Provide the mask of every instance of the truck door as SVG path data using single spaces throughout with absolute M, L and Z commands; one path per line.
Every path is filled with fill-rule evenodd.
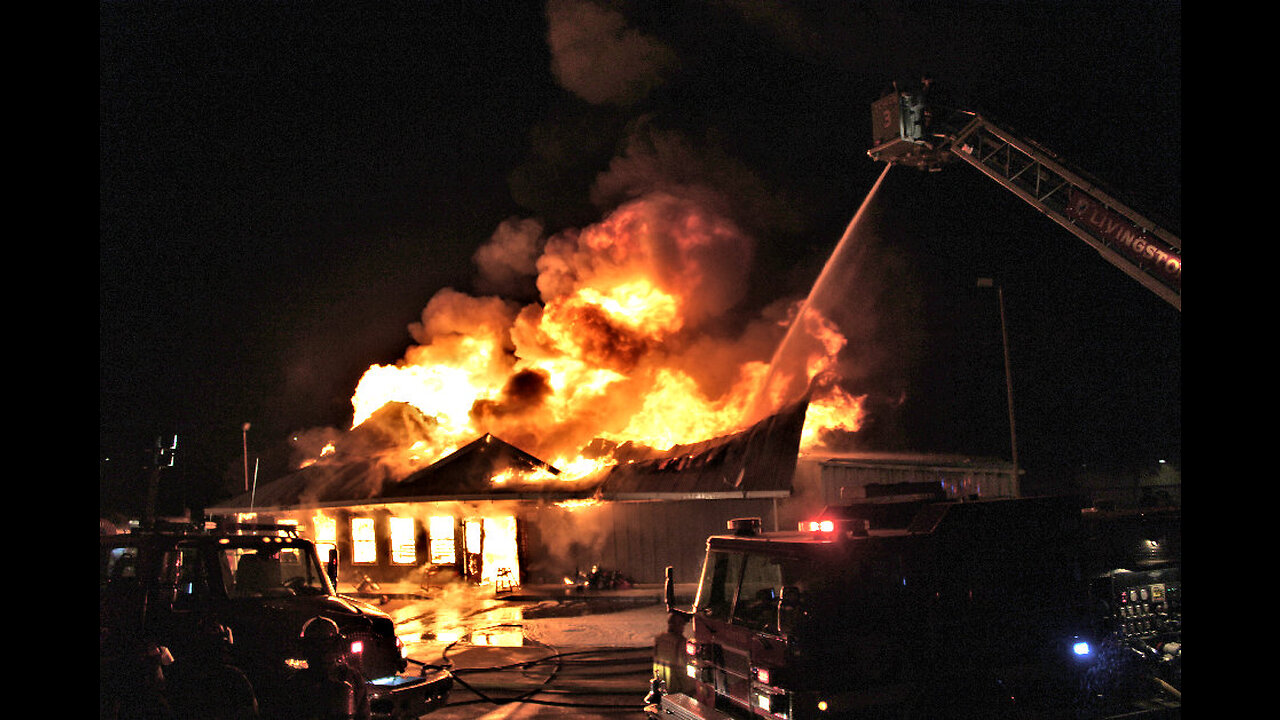
M 786 641 L 779 636 L 777 624 L 778 600 L 787 581 L 784 569 L 788 562 L 786 558 L 772 554 L 712 551 L 708 555 L 695 609 L 694 633 L 697 644 L 698 673 L 696 699 L 718 707 L 751 711 L 751 690 L 754 668 L 759 664 L 763 638 L 772 638 L 771 645 L 778 656 L 769 658 L 769 664 L 777 667 Z

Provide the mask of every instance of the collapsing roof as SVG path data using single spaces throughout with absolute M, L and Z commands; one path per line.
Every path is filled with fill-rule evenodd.
M 787 496 L 790 492 L 807 405 L 804 400 L 736 434 L 693 444 L 676 446 L 663 453 L 641 453 L 601 473 L 574 481 L 561 481 L 559 469 L 488 433 L 444 458 L 397 481 L 386 478 L 386 471 L 374 460 L 316 464 L 209 508 L 211 514 L 421 501 L 597 498 L 609 500 L 652 499 L 715 499 Z
M 615 465 L 603 481 L 601 496 L 607 499 L 714 499 L 789 496 L 808 404 L 806 400 L 789 407 L 740 433 L 695 444 L 676 446 L 659 457 Z

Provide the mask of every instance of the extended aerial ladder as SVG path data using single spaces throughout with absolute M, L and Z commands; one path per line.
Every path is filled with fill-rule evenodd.
M 927 82 L 921 91 L 894 91 L 872 104 L 873 146 L 867 153 L 873 160 L 935 172 L 956 158 L 967 163 L 1018 196 L 1095 249 L 1101 256 L 1181 311 L 1181 239 L 1120 201 L 1080 172 L 1071 169 L 1053 153 L 1002 128 L 977 113 L 936 107 L 927 100 Z

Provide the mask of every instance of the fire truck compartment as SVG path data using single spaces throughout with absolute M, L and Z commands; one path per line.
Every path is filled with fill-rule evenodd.
M 676 694 L 663 696 L 660 705 L 660 711 L 679 720 L 735 720 L 732 716 L 708 706 L 689 696 Z

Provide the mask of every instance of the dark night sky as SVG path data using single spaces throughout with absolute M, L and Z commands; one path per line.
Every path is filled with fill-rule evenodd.
M 551 229 L 590 225 L 608 210 L 592 202 L 591 185 L 640 128 L 677 138 L 733 169 L 713 176 L 729 185 L 758 244 L 748 305 L 804 293 L 883 168 L 867 158 L 870 104 L 892 80 L 936 76 L 959 106 L 989 114 L 1103 180 L 1139 209 L 1181 229 L 1181 11 L 1177 2 L 622 2 L 558 0 L 554 2 L 272 3 L 100 2 L 100 445 L 109 467 L 135 468 L 157 436 L 179 434 L 181 479 L 189 488 L 213 487 L 241 462 L 241 424 L 251 422 L 250 455 L 269 454 L 295 430 L 349 424 L 354 384 L 369 364 L 395 362 L 412 341 L 406 329 L 440 287 L 472 290 L 473 254 L 508 217 L 539 218 Z M 930 175 L 895 167 L 870 210 L 883 323 L 858 342 L 900 359 L 866 380 L 875 398 L 909 397 L 867 432 L 886 448 L 1007 456 L 1008 436 L 995 294 L 973 287 L 977 276 L 995 277 L 1004 288 L 1009 322 L 1021 462 L 1028 474 L 1064 478 L 1082 466 L 1129 469 L 1180 458 L 1180 314 L 1024 203 L 967 167 Z M 553 28 L 587 47 L 615 50 L 561 77 L 552 61 L 573 67 L 547 40 Z M 104 508 L 138 492 L 133 471 L 111 470 L 100 495 Z M 188 503 L 207 499 L 208 490 L 185 490 Z

